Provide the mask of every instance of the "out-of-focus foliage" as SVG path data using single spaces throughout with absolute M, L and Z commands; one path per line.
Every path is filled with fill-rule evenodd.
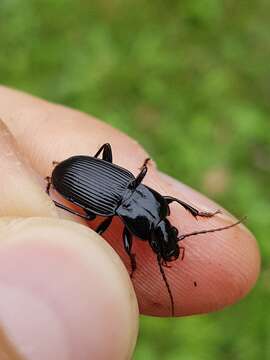
M 263 258 L 263 272 L 255 291 L 239 304 L 217 314 L 172 320 L 166 319 L 143 318 L 135 360 L 215 360 L 230 359 L 239 360 L 270 359 L 270 268 L 270 118 L 270 2 L 266 0 L 251 1 L 187 0 L 176 1 L 144 0 L 131 1 L 111 0 L 76 1 L 72 0 L 0 0 L 0 79 L 2 83 L 27 91 L 39 96 L 77 108 L 101 118 L 128 133 L 144 145 L 161 169 L 212 197 L 237 215 L 248 214 L 248 224 L 259 240 Z

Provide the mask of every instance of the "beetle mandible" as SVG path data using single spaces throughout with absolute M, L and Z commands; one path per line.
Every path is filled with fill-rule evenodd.
M 71 157 L 55 165 L 51 177 L 45 177 L 48 183 L 46 191 L 49 195 L 51 186 L 67 200 L 83 209 L 84 215 L 54 200 L 55 205 L 88 221 L 93 220 L 98 215 L 106 217 L 96 229 L 96 233 L 103 234 L 110 225 L 114 216 L 119 216 L 124 224 L 122 237 L 125 250 L 130 259 L 131 267 L 131 278 L 136 268 L 136 260 L 132 250 L 133 235 L 149 243 L 156 256 L 160 271 L 166 286 L 170 298 L 172 315 L 174 315 L 174 300 L 163 268 L 167 263 L 177 259 L 182 251 L 181 259 L 184 258 L 184 247 L 179 245 L 179 241 L 190 236 L 228 229 L 240 223 L 241 220 L 228 226 L 179 235 L 177 228 L 172 225 L 168 219 L 170 212 L 169 204 L 176 202 L 187 210 L 195 217 L 212 217 L 220 211 L 210 212 L 200 211 L 183 201 L 171 196 L 163 196 L 153 189 L 141 183 L 147 172 L 147 164 L 150 159 L 146 159 L 139 174 L 135 177 L 131 172 L 113 163 L 112 151 L 110 143 L 105 143 L 93 157 L 81 155 Z

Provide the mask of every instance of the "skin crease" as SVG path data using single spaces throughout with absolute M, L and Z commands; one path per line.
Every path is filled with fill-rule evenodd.
M 76 154 L 93 155 L 103 143 L 110 142 L 113 150 L 113 162 L 130 170 L 135 176 L 148 154 L 132 139 L 108 125 L 80 112 L 46 102 L 22 93 L 2 87 L 0 87 L 0 117 L 16 139 L 22 156 L 27 159 L 40 178 L 36 182 L 40 184 L 40 202 L 46 204 L 48 215 L 40 213 L 33 208 L 32 216 L 55 216 L 50 202 L 44 195 L 45 184 L 40 180 L 52 172 L 52 161 L 60 161 Z M 188 238 L 181 243 L 186 249 L 184 261 L 178 260 L 170 264 L 173 266 L 165 271 L 173 294 L 176 316 L 214 311 L 229 305 L 244 297 L 256 282 L 260 267 L 260 258 L 256 242 L 253 236 L 244 226 L 240 225 L 230 230 Z M 180 206 L 172 204 L 170 222 L 179 229 L 180 234 L 197 230 L 223 226 L 231 223 L 235 220 L 219 206 L 200 194 L 171 178 L 158 172 L 151 160 L 148 173 L 143 183 L 150 186 L 164 195 L 171 195 L 179 198 L 202 210 L 212 211 L 221 208 L 222 213 L 210 219 L 195 219 Z M 156 259 L 148 244 L 135 238 L 133 250 L 136 255 L 138 267 L 134 275 L 133 282 L 141 313 L 158 316 L 170 316 L 170 304 L 168 295 L 157 266 Z M 120 220 L 115 218 L 112 225 L 104 236 L 120 256 L 129 270 L 129 260 L 123 248 L 121 237 L 123 227 Z M 6 214 L 5 206 L 1 205 L 1 215 L 31 216 L 22 209 L 12 214 L 12 206 Z M 58 210 L 62 217 L 86 224 L 84 221 Z M 88 225 L 96 227 L 101 218 Z

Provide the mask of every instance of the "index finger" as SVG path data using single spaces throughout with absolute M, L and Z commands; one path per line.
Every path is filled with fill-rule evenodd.
M 112 144 L 114 162 L 136 174 L 148 155 L 134 140 L 108 125 L 80 112 L 46 102 L 12 90 L 0 88 L 0 115 L 16 138 L 22 150 L 42 177 L 50 174 L 52 169 L 51 161 L 61 161 L 70 156 L 80 154 L 93 155 L 102 144 L 108 142 Z M 178 260 L 172 263 L 172 268 L 164 269 L 175 301 L 175 314 L 180 315 L 213 311 L 233 303 L 244 296 L 254 284 L 258 276 L 260 261 L 258 249 L 254 237 L 244 226 L 240 225 L 229 230 L 213 233 L 198 237 L 190 237 L 182 242 L 186 249 L 184 261 Z M 133 242 L 133 251 L 136 255 L 138 267 L 134 275 L 133 281 L 141 313 L 162 316 L 170 314 L 170 300 L 157 265 L 156 258 L 148 243 L 135 238 Z M 220 207 L 202 195 L 175 180 L 160 174 L 152 163 L 143 182 L 164 195 L 170 195 L 183 200 L 201 210 L 213 211 Z M 179 229 L 180 234 L 203 229 L 225 226 L 234 221 L 226 211 L 212 218 L 195 220 L 188 212 L 179 206 L 172 204 L 170 222 Z M 118 252 L 129 269 L 129 260 L 123 248 L 122 239 L 123 226 L 119 218 L 114 218 L 112 225 L 104 234 L 105 238 Z M 92 226 L 98 226 L 95 221 Z

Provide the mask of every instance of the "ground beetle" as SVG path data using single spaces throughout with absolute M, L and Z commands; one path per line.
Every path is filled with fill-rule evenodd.
M 136 268 L 135 256 L 132 252 L 132 240 L 133 234 L 142 240 L 148 241 L 153 251 L 156 255 L 160 271 L 167 288 L 171 303 L 172 316 L 174 312 L 174 300 L 163 268 L 169 262 L 177 259 L 182 251 L 181 258 L 184 259 L 184 248 L 177 243 L 185 238 L 195 235 L 224 230 L 236 225 L 241 221 L 228 226 L 207 230 L 197 231 L 179 236 L 177 228 L 172 225 L 168 219 L 170 212 L 169 206 L 172 202 L 176 202 L 182 206 L 195 217 L 212 217 L 220 211 L 208 212 L 200 211 L 179 199 L 169 196 L 163 196 L 156 191 L 141 183 L 147 172 L 147 164 L 150 159 L 146 159 L 137 177 L 127 170 L 117 165 L 113 164 L 111 144 L 105 143 L 93 157 L 80 155 L 71 157 L 59 163 L 55 163 L 55 167 L 51 176 L 46 178 L 48 182 L 47 191 L 49 195 L 51 186 L 66 199 L 84 210 L 84 215 L 55 201 L 55 205 L 87 220 L 94 220 L 97 215 L 107 217 L 95 230 L 100 234 L 104 233 L 111 223 L 114 216 L 119 216 L 124 223 L 123 238 L 124 247 L 130 259 L 131 265 L 131 278 Z M 97 157 L 102 153 L 102 159 Z

